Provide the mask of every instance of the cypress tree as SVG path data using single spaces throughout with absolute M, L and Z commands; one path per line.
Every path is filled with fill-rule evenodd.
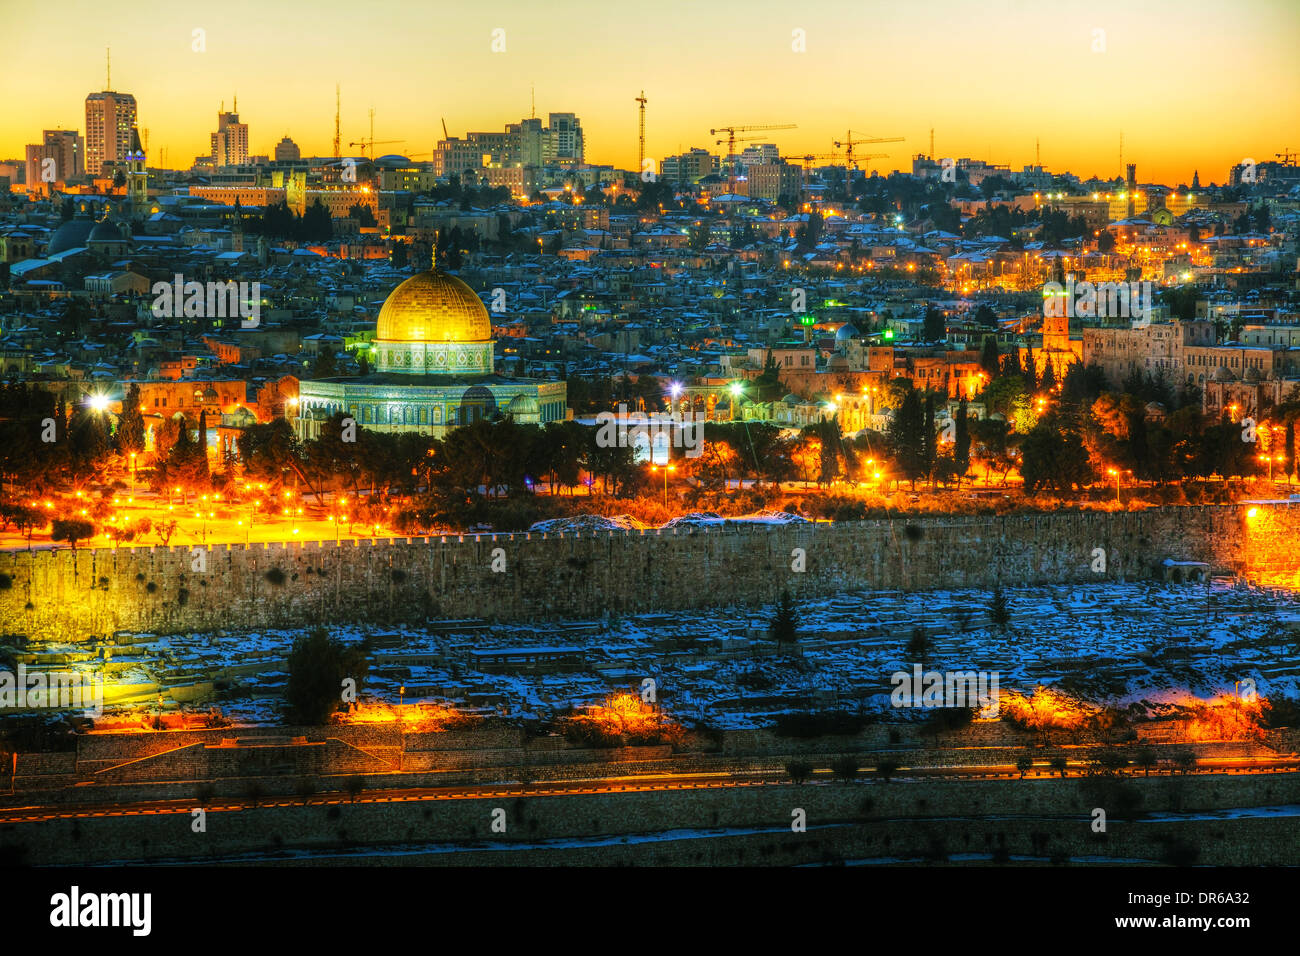
M 953 453 L 958 475 L 958 482 L 965 475 L 970 465 L 970 437 L 968 419 L 968 409 L 966 400 L 963 398 L 959 406 L 957 415 Z

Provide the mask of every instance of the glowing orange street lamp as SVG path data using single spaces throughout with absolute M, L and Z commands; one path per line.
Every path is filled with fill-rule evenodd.
M 668 489 L 668 475 L 676 470 L 674 465 L 663 466 L 664 484 L 664 505 L 667 509 L 668 501 L 667 495 Z M 659 465 L 651 465 L 651 472 L 657 472 L 661 469 Z

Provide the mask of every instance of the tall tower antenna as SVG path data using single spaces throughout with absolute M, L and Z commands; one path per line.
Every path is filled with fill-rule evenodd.
M 340 129 L 340 87 L 336 83 L 336 109 L 334 129 L 333 148 L 333 155 L 336 159 L 340 157 L 341 142 Z
M 934 128 L 931 128 L 930 133 L 930 146 L 929 157 L 932 162 L 935 156 L 934 139 Z
M 639 105 L 639 140 L 638 171 L 644 170 L 645 150 L 645 111 L 647 100 L 642 89 L 640 96 L 636 100 Z
M 530 89 L 531 104 L 530 111 L 530 118 L 536 118 L 535 101 L 535 84 L 531 84 Z
M 1041 159 L 1040 140 L 1036 137 L 1036 160 L 1035 165 L 1041 169 Z
M 1124 134 L 1121 130 L 1119 141 L 1119 155 L 1120 169 L 1124 170 L 1123 155 Z
M 106 91 L 111 91 L 111 47 L 106 47 Z

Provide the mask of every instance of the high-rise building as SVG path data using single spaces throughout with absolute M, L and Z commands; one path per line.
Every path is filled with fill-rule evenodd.
M 799 197 L 802 185 L 802 171 L 800 167 L 782 162 L 752 165 L 748 168 L 748 195 L 752 198 L 775 200 L 786 198 L 795 199 Z
M 765 143 L 763 144 L 753 144 L 744 148 L 738 157 L 738 164 L 745 169 L 757 165 L 769 165 L 781 162 L 779 150 L 776 144 Z
M 583 164 L 584 154 L 583 134 L 580 122 L 574 113 L 553 113 L 549 115 L 550 127 L 543 127 L 540 118 L 526 118 L 515 124 L 508 124 L 503 132 L 469 132 L 464 139 L 454 137 L 438 142 L 433 158 L 434 169 L 438 176 L 462 175 L 468 170 L 477 171 L 493 168 L 541 167 L 547 165 L 576 166 Z
M 475 142 L 454 137 L 439 142 L 432 159 L 435 173 L 440 177 L 450 177 L 454 175 L 463 178 L 467 171 L 477 173 L 484 165 L 484 155 L 482 147 Z
M 85 174 L 92 176 L 101 176 L 105 162 L 123 162 L 131 147 L 131 131 L 136 126 L 137 104 L 133 95 L 109 91 L 88 94 L 86 101 Z
M 533 117 L 521 120 L 519 124 L 508 124 L 505 131 L 512 137 L 504 166 L 541 166 L 544 158 L 546 133 L 540 118 Z
M 276 146 L 274 152 L 274 158 L 276 162 L 297 161 L 301 159 L 301 155 L 300 148 L 286 135 Z
M 211 153 L 214 166 L 218 168 L 225 166 L 242 165 L 248 162 L 248 125 L 239 122 L 236 99 L 235 112 L 218 112 L 218 130 L 210 135 Z
M 580 122 L 575 113 L 550 113 L 548 119 L 548 125 L 544 161 L 547 163 L 580 165 L 584 159 L 584 150 L 583 133 Z
M 77 130 L 44 130 L 41 143 L 26 146 L 26 181 L 29 186 L 42 181 L 65 182 L 84 176 L 84 140 Z M 43 173 L 48 169 L 54 176 L 49 180 Z M 46 165 L 45 160 L 53 160 L 52 165 Z
M 702 179 L 717 172 L 719 167 L 718 158 L 707 150 L 697 147 L 679 155 L 665 157 L 661 165 L 660 174 L 665 181 L 676 183 L 697 183 Z

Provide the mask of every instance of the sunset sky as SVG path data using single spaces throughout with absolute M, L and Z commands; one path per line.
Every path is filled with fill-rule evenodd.
M 708 130 L 723 124 L 797 123 L 798 129 L 765 135 L 789 154 L 827 151 L 850 128 L 864 136 L 904 136 L 906 141 L 871 148 L 891 155 L 871 168 L 910 168 L 910 155 L 927 151 L 932 126 L 938 156 L 966 156 L 1019 166 L 1034 162 L 1036 137 L 1049 170 L 1114 176 L 1120 172 L 1119 142 L 1143 181 L 1186 183 L 1198 168 L 1203 182 L 1223 182 L 1232 163 L 1300 147 L 1300 6 L 1295 0 L 1142 0 L 1096 0 L 1042 4 L 1018 0 L 894 2 L 819 0 L 801 4 L 753 2 L 461 2 L 241 0 L 214 3 L 110 4 L 69 0 L 54 7 L 0 0 L 0 33 L 6 37 L 6 67 L 0 79 L 0 156 L 19 159 L 44 128 L 84 128 L 84 97 L 105 87 L 105 47 L 112 46 L 112 87 L 136 96 L 151 163 L 182 169 L 207 148 L 218 108 L 238 94 L 241 120 L 250 126 L 250 153 L 267 155 L 286 133 L 310 156 L 332 151 L 335 83 L 341 84 L 343 144 L 368 136 L 367 108 L 375 107 L 375 139 L 405 141 L 377 149 L 427 160 L 445 120 L 452 134 L 498 129 L 530 112 L 530 87 L 535 85 L 537 112 L 577 112 L 584 126 L 588 161 L 633 167 L 637 150 L 637 94 L 647 95 L 647 155 L 661 157 L 696 145 L 720 152 Z M 491 52 L 493 29 L 505 30 L 505 53 Z M 206 30 L 206 52 L 192 52 L 194 29 Z M 795 29 L 806 31 L 806 53 L 791 50 Z M 1105 52 L 1093 52 L 1098 30 L 1104 31 Z

